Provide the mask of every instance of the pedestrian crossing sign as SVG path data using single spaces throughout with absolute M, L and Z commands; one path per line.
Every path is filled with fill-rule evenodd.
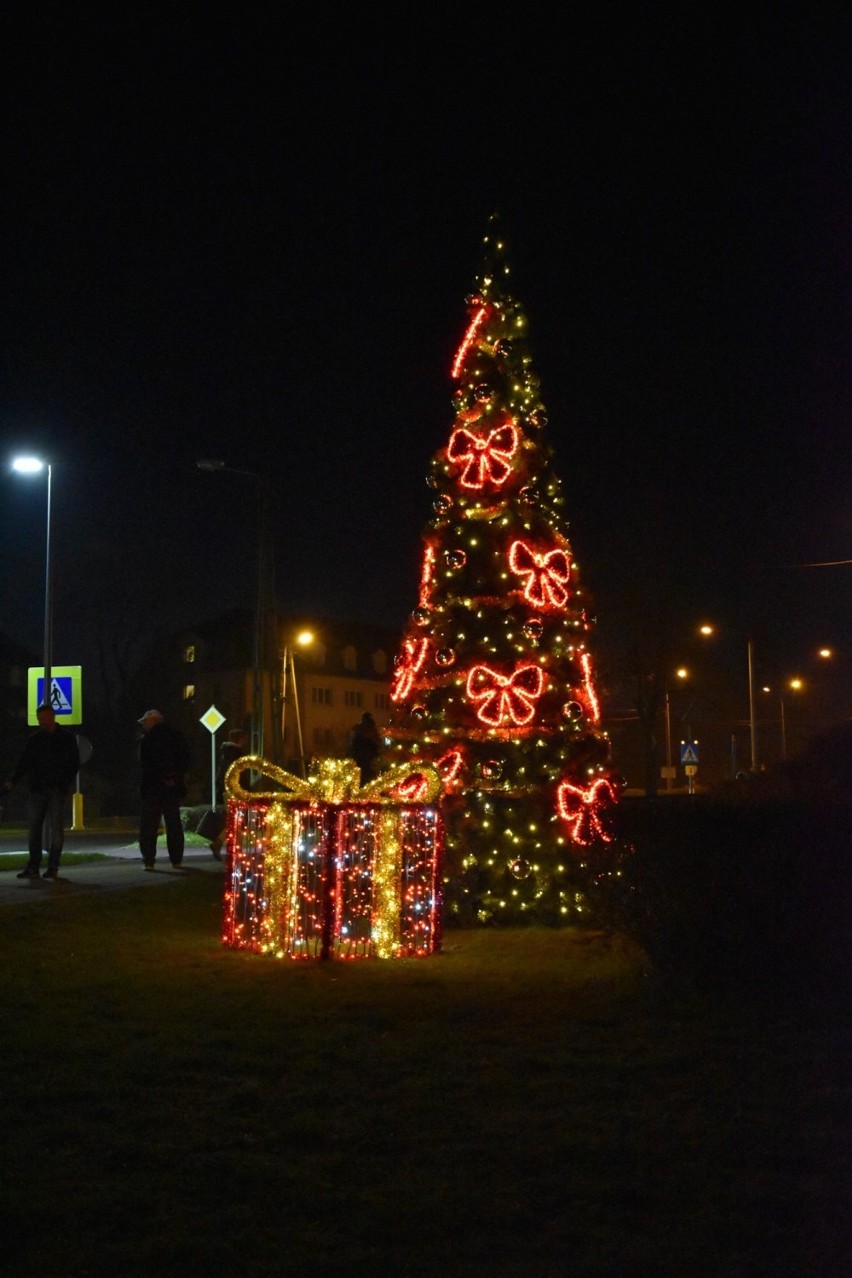
M 81 666 L 76 666 L 51 667 L 50 693 L 48 698 L 45 693 L 44 667 L 31 667 L 28 671 L 28 724 L 37 725 L 37 710 L 39 705 L 50 703 L 55 711 L 57 723 L 67 726 L 82 724 Z
M 680 748 L 680 760 L 683 765 L 697 765 L 699 761 L 698 752 L 698 742 L 682 742 Z

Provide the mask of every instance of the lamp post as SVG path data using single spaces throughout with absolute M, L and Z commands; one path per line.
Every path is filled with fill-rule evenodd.
M 752 636 L 747 636 L 747 667 L 750 735 L 750 765 L 752 773 L 757 772 L 757 738 L 754 678 L 754 653 Z M 699 626 L 699 633 L 704 636 L 711 636 L 715 634 L 715 627 L 708 623 Z
M 51 464 L 33 456 L 21 456 L 13 459 L 12 468 L 17 472 L 23 474 L 34 474 L 46 469 L 47 473 L 45 582 L 44 589 L 43 688 L 42 701 L 46 704 L 52 704 L 52 575 L 51 530 L 51 492 L 52 470 Z
M 292 688 L 301 773 L 304 778 L 307 773 L 298 695 L 293 644 L 288 643 L 284 646 L 282 669 L 282 695 L 281 728 L 282 749 L 286 742 L 286 710 L 288 694 L 288 679 Z M 302 647 L 309 646 L 315 637 L 311 631 L 303 630 L 295 638 L 295 645 Z
M 270 664 L 264 660 L 268 656 L 267 633 L 268 627 L 275 624 L 274 613 L 273 563 L 269 548 L 269 489 L 268 478 L 253 471 L 229 466 L 219 459 L 200 459 L 196 464 L 198 469 L 207 472 L 238 474 L 252 479 L 257 483 L 258 497 L 257 574 L 252 662 L 252 701 L 251 752 L 263 757 L 265 744 L 264 721 L 263 675 L 264 665 L 271 670 Z
M 786 760 L 787 756 L 787 741 L 786 728 L 785 705 L 783 693 L 779 699 L 780 709 L 781 745 L 781 756 L 782 760 Z
M 667 762 L 666 779 L 666 789 L 670 792 L 672 788 L 673 770 L 672 756 L 671 737 L 670 696 L 670 690 L 666 685 L 665 694 L 665 717 L 666 739 L 666 758 Z
M 786 726 L 785 703 L 783 692 L 780 698 L 781 730 L 782 759 L 787 759 L 787 735 Z M 801 678 L 796 677 L 788 680 L 788 687 L 794 692 L 800 691 L 803 687 L 803 682 Z
M 753 642 L 750 635 L 747 640 L 748 670 L 748 688 L 749 702 L 751 769 L 752 773 L 757 772 L 757 744 L 754 685 L 754 665 Z
M 667 682 L 665 689 L 664 705 L 665 711 L 666 746 L 666 789 L 670 793 L 675 770 L 672 759 L 671 715 L 670 698 L 670 690 Z M 682 667 L 675 672 L 677 678 L 683 680 L 687 679 L 689 672 Z
M 788 755 L 787 744 L 787 733 L 786 710 L 787 705 L 785 697 L 786 689 L 796 693 L 800 692 L 804 686 L 804 681 L 799 677 L 791 677 L 782 684 L 778 695 L 779 705 L 780 735 L 780 758 L 785 761 Z M 768 694 L 774 690 L 769 686 L 763 686 L 762 691 Z

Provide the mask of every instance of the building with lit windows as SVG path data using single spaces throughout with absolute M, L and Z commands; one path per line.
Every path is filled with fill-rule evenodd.
M 296 772 L 313 758 L 344 756 L 351 727 L 369 710 L 382 730 L 390 714 L 390 687 L 399 634 L 386 628 L 321 619 L 277 617 L 275 662 L 266 661 L 260 670 L 264 724 L 265 756 Z M 168 685 L 176 708 L 174 718 L 191 739 L 206 733 L 199 718 L 213 705 L 224 715 L 220 740 L 235 726 L 250 731 L 254 701 L 254 649 L 253 618 L 244 611 L 236 610 L 176 635 L 170 645 Z

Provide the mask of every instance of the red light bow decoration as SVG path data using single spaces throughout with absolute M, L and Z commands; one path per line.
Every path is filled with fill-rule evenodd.
M 572 841 L 585 847 L 598 839 L 610 843 L 611 837 L 603 827 L 599 815 L 603 808 L 616 802 L 618 795 L 615 785 L 608 778 L 600 777 L 585 789 L 566 780 L 560 783 L 557 790 L 557 808 L 559 816 L 569 827 Z
M 435 762 L 435 766 L 440 774 L 444 788 L 450 789 L 456 782 L 460 783 L 462 771 L 465 761 L 464 753 L 459 749 L 452 749 L 447 751 Z
M 413 772 L 391 790 L 391 796 L 396 800 L 402 802 L 419 803 L 427 801 L 430 791 L 430 781 L 428 776 L 421 772 Z
M 421 639 L 408 639 L 404 641 L 402 662 L 395 673 L 390 694 L 391 699 L 396 702 L 404 700 L 410 693 L 416 676 L 423 666 L 427 655 L 429 642 L 425 637 Z
M 424 607 L 428 606 L 434 583 L 434 569 L 436 553 L 435 546 L 431 543 L 427 543 L 425 547 L 421 576 L 419 596 L 419 606 Z
M 491 431 L 487 436 L 479 435 L 463 427 L 457 428 L 451 436 L 447 450 L 447 457 L 450 462 L 464 465 L 459 483 L 466 488 L 480 490 L 488 484 L 500 487 L 511 474 L 511 461 L 518 448 L 518 431 L 513 423 L 507 422 Z
M 515 573 L 524 578 L 523 593 L 528 602 L 536 608 L 563 608 L 568 600 L 567 584 L 570 578 L 570 559 L 568 553 L 560 547 L 540 554 L 521 539 L 512 543 L 509 553 L 509 567 Z
M 470 323 L 454 360 L 451 371 L 451 375 L 454 380 L 459 377 L 467 353 L 474 341 L 478 330 L 487 316 L 487 307 L 481 305 L 474 315 Z
M 594 722 L 600 723 L 600 708 L 593 682 L 591 663 L 591 655 L 587 652 L 583 652 L 580 657 L 580 662 L 584 678 L 584 687 Z
M 492 728 L 509 724 L 523 726 L 529 723 L 535 714 L 537 700 L 543 690 L 544 678 L 542 670 L 536 665 L 520 666 L 509 677 L 484 665 L 476 665 L 469 671 L 466 684 L 467 696 L 474 703 L 479 720 Z

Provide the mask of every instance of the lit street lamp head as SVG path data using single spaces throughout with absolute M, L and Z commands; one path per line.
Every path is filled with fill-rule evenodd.
M 45 468 L 45 463 L 39 458 L 32 456 L 20 456 L 13 459 L 11 465 L 13 470 L 22 474 L 31 474 L 38 473 Z

